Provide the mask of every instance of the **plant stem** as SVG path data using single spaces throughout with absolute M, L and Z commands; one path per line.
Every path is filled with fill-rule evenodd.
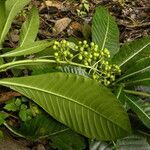
M 6 71 L 8 69 L 19 66 L 26 65 L 30 65 L 36 63 L 51 63 L 58 64 L 56 63 L 61 64 L 69 64 L 75 66 L 86 68 L 91 69 L 98 71 L 100 70 L 97 70 L 97 69 L 90 66 L 86 66 L 82 64 L 72 62 L 68 61 L 69 62 L 64 61 L 56 62 L 55 60 L 43 59 L 30 59 L 28 60 L 23 60 L 7 63 L 0 66 L 0 71 Z
M 124 92 L 131 94 L 136 95 L 147 97 L 150 97 L 150 94 L 148 93 L 141 92 L 137 91 L 128 90 L 124 90 Z

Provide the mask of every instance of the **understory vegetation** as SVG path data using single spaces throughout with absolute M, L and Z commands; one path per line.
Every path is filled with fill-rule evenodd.
M 0 89 L 13 95 L 10 99 L 0 102 L 0 137 L 5 139 L 5 130 L 8 130 L 14 137 L 26 139 L 35 142 L 45 139 L 47 140 L 49 149 L 68 150 L 132 150 L 150 150 L 150 105 L 149 101 L 150 97 L 150 36 L 146 36 L 130 42 L 119 43 L 119 30 L 115 18 L 109 12 L 106 7 L 98 6 L 92 18 L 92 24 L 90 27 L 91 34 L 85 38 L 80 39 L 74 37 L 46 39 L 41 39 L 37 36 L 39 31 L 40 19 L 38 10 L 34 5 L 26 14 L 26 18 L 20 29 L 19 40 L 16 47 L 8 47 L 5 43 L 15 17 L 29 4 L 30 0 L 0 0 L 0 7 Z M 85 15 L 89 12 L 89 5 L 88 1 L 83 1 L 77 11 L 77 15 L 81 17 Z

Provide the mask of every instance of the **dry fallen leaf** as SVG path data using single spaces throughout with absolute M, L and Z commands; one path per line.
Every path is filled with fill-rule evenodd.
M 64 9 L 64 5 L 58 1 L 52 1 L 48 0 L 44 2 L 41 4 L 40 10 L 44 9 L 46 7 L 44 6 L 49 7 L 56 7 L 56 8 L 61 10 Z
M 57 35 L 67 28 L 71 21 L 71 19 L 66 17 L 58 20 L 57 20 L 54 26 L 53 31 L 54 34 Z

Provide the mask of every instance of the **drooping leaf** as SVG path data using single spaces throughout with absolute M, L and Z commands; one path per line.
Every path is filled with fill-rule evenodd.
M 150 128 L 150 103 L 146 102 L 139 98 L 134 96 L 129 95 L 125 95 L 126 99 L 126 101 L 130 107 L 137 115 L 142 122 L 149 128 Z
M 118 65 L 123 69 L 127 68 L 128 70 L 128 65 L 133 65 L 132 63 L 142 58 L 142 54 L 146 52 L 147 54 L 147 51 L 150 55 L 150 50 L 149 52 L 150 46 L 150 35 L 149 37 L 145 37 L 139 40 L 136 40 L 134 41 L 123 45 L 118 53 L 113 57 L 112 62 Z
M 128 78 L 132 76 L 136 76 L 140 73 L 142 73 L 149 70 L 150 72 L 150 57 L 146 58 L 144 58 L 138 61 L 133 65 L 125 72 L 121 78 L 121 80 L 124 79 Z
M 31 43 L 27 45 L 25 45 L 21 47 L 16 48 L 16 49 L 1 55 L 0 56 L 1 57 L 15 57 L 25 55 L 33 54 L 41 51 L 52 45 L 53 42 L 49 42 L 44 40 L 42 41 L 37 41 L 33 43 Z
M 145 138 L 141 136 L 135 135 L 131 135 L 133 136 L 129 136 L 124 138 L 117 141 L 117 146 L 119 150 L 150 150 L 150 146 L 147 141 L 146 138 Z
M 90 138 L 94 138 L 102 140 L 109 140 L 116 139 L 123 136 L 127 135 L 131 132 L 129 120 L 127 114 L 115 97 L 107 88 L 99 84 L 95 81 L 78 75 L 62 73 L 49 73 L 51 74 L 46 74 L 34 76 L 15 78 L 0 80 L 0 84 L 11 88 L 19 92 L 33 100 L 40 106 L 57 120 L 63 123 L 78 132 Z
M 106 48 L 110 50 L 111 56 L 118 52 L 119 48 L 119 30 L 116 23 L 114 19 L 108 12 L 105 8 L 101 7 L 100 7 L 96 9 L 96 12 L 93 18 L 92 27 L 92 41 L 98 44 L 99 48 L 102 49 Z
M 39 26 L 39 18 L 38 11 L 36 7 L 33 7 L 31 10 L 31 11 L 27 19 L 22 26 L 20 35 L 19 46 L 22 47 L 22 46 L 30 44 L 34 42 L 36 38 L 38 32 Z
M 20 11 L 22 10 L 24 6 L 28 4 L 30 1 L 31 0 L 22 0 L 20 3 L 20 0 L 7 0 L 5 3 L 5 11 L 6 9 L 5 14 L 6 19 L 1 33 L 0 36 L 0 46 L 4 41 L 6 36 L 11 26 L 12 22 L 15 17 L 19 12 Z

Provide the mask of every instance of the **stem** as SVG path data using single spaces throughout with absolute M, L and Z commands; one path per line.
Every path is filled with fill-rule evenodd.
M 30 59 L 28 60 L 22 60 L 8 63 L 1 65 L 0 68 L 1 71 L 4 71 L 11 68 L 18 66 L 25 65 L 29 65 L 35 63 L 51 63 L 58 64 L 56 63 L 63 64 L 69 64 L 75 66 L 86 68 L 91 69 L 98 71 L 100 70 L 97 70 L 97 69 L 90 66 L 85 66 L 85 65 L 72 62 L 68 61 L 70 62 L 63 61 L 57 62 L 55 60 L 43 59 Z
M 150 97 L 150 94 L 148 93 L 141 92 L 137 91 L 128 90 L 124 90 L 124 92 L 131 94 L 136 95 L 147 97 Z

